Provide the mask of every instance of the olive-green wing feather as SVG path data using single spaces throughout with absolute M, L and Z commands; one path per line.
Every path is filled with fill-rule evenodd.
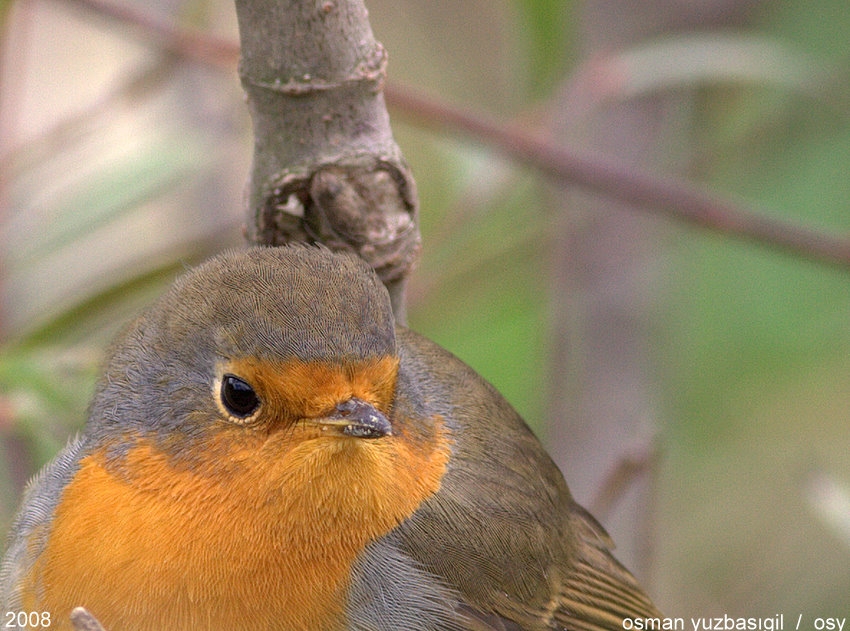
M 572 516 L 575 530 L 581 543 L 577 548 L 572 570 L 567 577 L 556 599 L 557 607 L 554 612 L 555 628 L 567 628 L 578 631 L 622 630 L 624 618 L 659 618 L 661 614 L 645 594 L 632 575 L 612 556 L 610 539 L 596 520 L 580 507 L 576 506 Z
M 497 391 L 458 359 L 427 340 L 405 330 L 398 331 L 402 361 L 399 378 L 408 382 L 399 392 L 414 392 L 415 401 L 397 400 L 398 413 L 440 417 L 451 433 L 452 453 L 440 490 L 393 533 L 399 547 L 427 572 L 458 593 L 465 608 L 473 616 L 494 626 L 499 620 L 506 630 L 540 631 L 558 629 L 583 630 L 619 630 L 625 617 L 656 617 L 660 615 L 628 571 L 611 556 L 611 541 L 600 525 L 573 500 L 559 470 L 525 423 Z

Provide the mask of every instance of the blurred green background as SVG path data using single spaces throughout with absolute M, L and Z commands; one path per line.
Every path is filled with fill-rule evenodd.
M 658 454 L 648 492 L 640 497 L 642 543 L 623 547 L 624 561 L 637 569 L 664 612 L 679 616 L 803 616 L 808 629 L 815 617 L 850 615 L 850 272 L 680 225 L 660 215 L 608 206 L 607 200 L 567 191 L 488 149 L 485 142 L 425 130 L 391 106 L 397 139 L 418 180 L 424 249 L 410 289 L 410 325 L 459 355 L 495 384 L 548 443 L 582 503 L 592 497 L 570 466 L 575 445 L 593 458 L 593 440 L 584 448 L 582 423 L 598 421 L 602 440 Z M 114 332 L 187 266 L 227 247 L 240 246 L 244 186 L 250 166 L 251 129 L 234 66 L 217 68 L 162 54 L 130 28 L 66 1 L 1 2 L 0 132 L 0 527 L 7 530 L 25 480 L 80 428 L 105 347 Z M 549 0 L 367 1 L 376 36 L 390 52 L 390 79 L 493 118 L 660 173 L 676 174 L 773 214 L 840 233 L 850 233 L 850 12 L 845 0 L 570 2 Z M 230 0 L 163 1 L 131 5 L 159 19 L 237 40 L 235 12 Z M 612 399 L 627 416 L 633 403 L 636 422 L 618 431 L 582 412 L 579 422 L 555 411 L 560 400 Z M 624 341 L 623 357 L 593 354 L 611 321 Z M 604 521 L 618 540 L 628 538 L 630 508 Z

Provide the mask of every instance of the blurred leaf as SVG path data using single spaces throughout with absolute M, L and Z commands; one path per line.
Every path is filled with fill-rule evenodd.
M 130 275 L 126 280 L 114 282 L 98 292 L 62 309 L 15 341 L 15 347 L 36 348 L 41 345 L 88 337 L 98 339 L 103 343 L 115 334 L 125 321 L 130 319 L 148 303 L 153 301 L 185 267 L 185 262 L 166 261 L 158 266 L 151 260 L 152 266 Z M 105 333 L 105 338 L 97 333 Z
M 601 95 L 619 99 L 629 99 L 660 90 L 680 89 L 700 84 L 716 86 L 731 83 L 772 86 L 797 93 L 808 98 L 823 96 L 834 76 L 824 63 L 782 41 L 754 33 L 738 34 L 714 32 L 670 36 L 642 42 L 625 51 L 600 60 L 593 60 L 594 70 L 610 78 Z
M 571 19 L 573 19 L 574 3 L 561 0 L 517 0 L 517 6 L 521 15 L 523 30 L 526 36 L 524 42 L 528 57 L 528 87 L 532 100 L 550 94 L 552 85 L 562 76 L 572 36 Z
M 25 434 L 35 448 L 34 458 L 39 465 L 52 458 L 67 439 L 69 427 L 81 427 L 85 418 L 85 410 L 93 389 L 94 382 L 100 361 L 100 353 L 94 349 L 86 347 L 54 347 L 41 348 L 36 351 L 5 348 L 0 356 L 0 387 L 7 404 L 11 407 L 15 429 Z
M 0 29 L 4 28 L 5 26 L 6 19 L 11 8 L 14 3 L 14 0 L 0 0 Z
M 186 139 L 176 142 L 172 139 L 148 146 L 112 162 L 98 171 L 70 182 L 36 208 L 23 204 L 18 212 L 22 215 L 18 221 L 29 225 L 35 220 L 34 213 L 43 218 L 38 224 L 38 230 L 27 230 L 27 247 L 14 250 L 20 258 L 16 263 L 25 266 L 26 261 L 40 258 L 48 252 L 68 246 L 124 213 L 155 198 L 179 183 L 187 179 L 203 165 L 201 150 Z M 36 197 L 36 191 L 18 191 L 19 196 L 25 199 Z
M 448 235 L 441 225 L 433 226 L 437 235 L 424 234 L 426 249 L 420 270 L 412 280 L 411 295 L 413 308 L 410 313 L 411 327 L 449 349 L 491 381 L 539 432 L 542 414 L 545 365 L 543 349 L 543 314 L 544 284 L 538 268 L 541 249 L 545 248 L 544 217 L 539 213 L 535 200 L 539 192 L 533 180 L 508 172 L 498 175 L 499 165 L 490 158 L 466 154 L 467 162 L 460 172 L 467 175 L 466 186 L 454 197 L 464 201 L 443 221 L 449 225 Z
M 812 473 L 807 481 L 805 490 L 806 498 L 812 508 L 828 527 L 830 527 L 843 542 L 846 547 L 850 548 L 850 487 L 846 483 L 842 483 L 834 476 L 822 471 L 817 471 Z
M 837 61 L 850 58 L 850 39 L 847 35 L 850 24 L 850 13 L 845 0 L 813 0 L 804 2 L 789 0 L 773 3 L 771 10 L 764 13 L 762 18 L 767 28 L 779 36 L 798 43 L 814 54 L 827 56 Z

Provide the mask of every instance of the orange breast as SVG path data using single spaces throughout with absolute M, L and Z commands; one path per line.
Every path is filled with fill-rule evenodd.
M 248 435 L 235 428 L 225 429 L 209 447 L 210 459 L 191 469 L 176 467 L 149 443 L 132 448 L 119 468 L 108 464 L 103 450 L 86 457 L 58 506 L 48 544 L 27 579 L 25 608 L 51 611 L 57 629 L 73 607 L 83 605 L 109 629 L 135 630 L 270 629 L 330 631 L 344 626 L 344 606 L 351 565 L 369 542 L 383 535 L 410 515 L 423 500 L 437 491 L 449 456 L 448 437 L 439 422 L 433 442 L 409 441 L 402 432 L 378 441 L 326 436 L 305 425 L 261 436 Z

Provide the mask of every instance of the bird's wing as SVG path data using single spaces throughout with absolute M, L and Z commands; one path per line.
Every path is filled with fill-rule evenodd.
M 454 599 L 453 610 L 465 620 L 462 627 L 447 626 L 433 628 L 504 631 L 622 631 L 625 619 L 661 618 L 660 614 L 633 577 L 610 553 L 610 539 L 598 523 L 578 505 L 570 514 L 572 546 L 565 550 L 556 534 L 549 538 L 541 531 L 512 525 L 513 534 L 509 533 L 499 517 L 490 524 L 484 516 L 478 527 L 484 535 L 477 540 L 474 549 L 464 545 L 470 540 L 463 524 L 456 533 L 450 524 L 459 525 L 463 520 L 451 522 L 443 519 L 433 522 L 419 514 L 390 536 L 416 566 L 437 585 L 450 587 L 441 596 L 446 603 Z M 422 528 L 439 533 L 438 538 L 429 538 L 427 545 L 420 545 Z M 540 543 L 552 546 L 549 550 L 541 550 Z
M 610 538 L 593 518 L 574 502 L 558 468 L 520 416 L 494 388 L 453 355 L 417 335 L 401 329 L 401 363 L 399 377 L 406 386 L 397 390 L 396 408 L 397 414 L 441 419 L 451 434 L 451 456 L 439 491 L 420 506 L 413 515 L 392 533 L 400 549 L 430 574 L 459 594 L 462 606 L 473 617 L 495 629 L 531 631 L 572 630 L 622 630 L 624 618 L 658 617 L 658 613 L 630 573 L 612 557 Z
M 44 547 L 49 533 L 48 528 L 63 489 L 75 474 L 85 444 L 81 438 L 75 438 L 49 463 L 30 481 L 22 501 L 22 507 L 16 517 L 9 535 L 0 572 L 0 600 L 4 611 L 19 608 L 21 582 Z
M 623 630 L 625 619 L 661 618 L 661 614 L 645 594 L 632 575 L 611 554 L 611 541 L 607 534 L 594 518 L 581 507 L 576 505 L 571 516 L 579 542 L 572 567 L 554 601 L 556 605 L 552 618 L 555 622 L 555 627 L 580 631 Z
M 498 616 L 491 616 L 466 605 L 462 595 L 403 551 L 396 536 L 392 534 L 370 544 L 353 568 L 346 607 L 347 631 L 523 631 L 520 627 Z

